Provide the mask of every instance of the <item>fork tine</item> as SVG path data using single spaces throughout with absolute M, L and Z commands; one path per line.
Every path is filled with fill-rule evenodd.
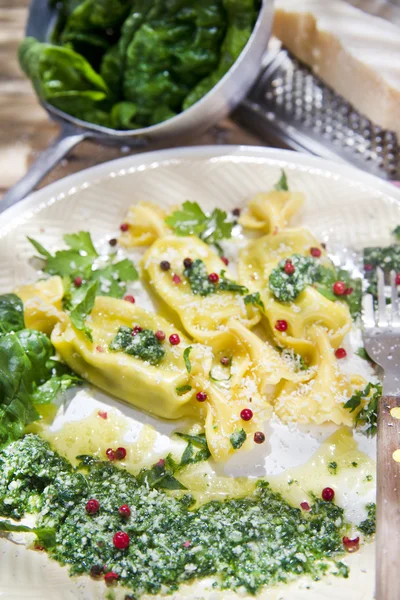
M 381 268 L 377 268 L 378 300 L 378 321 L 377 323 L 378 327 L 387 327 L 388 323 L 386 311 L 385 285 L 384 280 L 384 273 Z
M 391 300 L 392 322 L 393 325 L 399 325 L 400 323 L 399 307 L 398 294 L 398 287 L 396 283 L 396 272 L 392 270 L 390 274 L 391 290 Z
M 373 294 L 365 294 L 362 298 L 362 315 L 363 323 L 365 328 L 371 328 L 375 327 L 374 305 Z

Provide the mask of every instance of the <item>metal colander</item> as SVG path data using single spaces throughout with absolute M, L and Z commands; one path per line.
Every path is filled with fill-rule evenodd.
M 234 113 L 234 118 L 242 124 L 263 137 L 269 144 L 303 151 L 327 158 L 346 161 L 364 170 L 389 180 L 400 179 L 400 145 L 395 133 L 381 129 L 359 113 L 345 100 L 314 75 L 309 68 L 299 61 L 284 49 L 267 54 L 265 66 L 247 98 Z

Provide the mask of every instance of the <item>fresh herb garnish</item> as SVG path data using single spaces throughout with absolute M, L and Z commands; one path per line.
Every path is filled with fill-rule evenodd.
M 358 529 L 365 535 L 369 536 L 375 534 L 376 524 L 376 503 L 370 503 L 366 506 L 367 512 L 368 517 L 359 524 Z
M 110 255 L 97 269 L 96 262 L 99 257 L 88 232 L 82 231 L 74 234 L 66 234 L 63 239 L 70 249 L 56 251 L 54 255 L 49 252 L 38 242 L 32 238 L 28 238 L 31 243 L 41 256 L 44 262 L 42 270 L 50 275 L 58 275 L 63 278 L 65 291 L 64 300 L 64 307 L 70 310 L 82 302 L 93 283 L 98 282 L 97 293 L 107 296 L 122 298 L 126 292 L 126 282 L 138 280 L 138 274 L 132 262 L 128 258 L 114 263 L 114 256 Z M 83 284 L 77 287 L 73 284 L 77 277 L 81 278 Z
M 363 429 L 363 433 L 369 437 L 374 435 L 376 433 L 377 425 L 377 415 L 378 401 L 382 394 L 382 385 L 369 382 L 363 390 L 356 391 L 350 399 L 344 404 L 344 408 L 348 409 L 350 412 L 354 412 L 362 406 L 361 410 L 356 414 L 355 421 L 356 426 L 361 426 Z
M 281 352 L 283 358 L 289 362 L 290 362 L 296 372 L 308 370 L 309 368 L 308 364 L 305 361 L 303 357 L 292 349 L 278 347 L 277 349 Z
M 7 333 L 18 331 L 25 328 L 23 306 L 23 304 L 20 298 L 14 294 L 6 294 L 0 296 L 0 335 Z
M 336 475 L 338 467 L 337 462 L 333 461 L 332 461 L 328 463 L 328 469 L 330 473 Z
M 192 386 L 191 386 L 187 384 L 185 385 L 184 385 L 176 387 L 176 392 L 178 395 L 179 396 L 183 395 L 188 392 L 192 390 Z
M 89 340 L 93 342 L 92 336 L 91 329 L 86 326 L 86 319 L 92 310 L 94 305 L 98 286 L 97 282 L 95 282 L 87 288 L 85 295 L 79 304 L 74 307 L 70 313 L 70 318 L 72 323 L 76 329 L 83 331 Z
M 276 191 L 289 191 L 289 189 L 286 172 L 282 168 L 281 172 L 281 176 L 277 183 L 273 186 Z
M 373 362 L 369 355 L 364 347 L 360 347 L 356 350 L 355 354 L 359 356 L 361 358 L 370 362 Z
M 220 291 L 228 291 L 243 294 L 248 291 L 246 287 L 240 285 L 235 282 L 225 278 L 225 270 L 221 271 L 218 283 L 213 283 L 209 281 L 207 269 L 205 263 L 200 258 L 193 261 L 190 267 L 184 269 L 184 275 L 188 280 L 193 293 L 196 295 L 205 296 L 216 293 Z
M 236 450 L 240 448 L 243 445 L 247 438 L 247 435 L 243 428 L 241 429 L 236 431 L 230 435 L 230 442 L 233 448 Z
M 264 312 L 265 310 L 265 306 L 261 298 L 260 293 L 261 292 L 254 292 L 256 293 L 249 294 L 244 297 L 244 301 L 245 305 L 251 304 L 256 307 L 261 308 Z
M 232 234 L 233 222 L 228 220 L 226 212 L 217 208 L 210 214 L 206 214 L 196 202 L 185 201 L 182 205 L 182 207 L 174 212 L 166 218 L 167 225 L 173 229 L 175 234 L 181 236 L 196 235 L 204 242 L 210 245 L 214 245 L 221 254 L 222 252 L 219 242 L 224 239 L 229 239 Z
M 148 362 L 152 365 L 158 365 L 165 356 L 165 350 L 163 346 L 152 331 L 148 329 L 144 329 L 134 334 L 134 329 L 126 326 L 121 326 L 117 334 L 109 346 L 112 351 L 122 351 L 128 354 L 136 357 Z
M 269 286 L 275 298 L 281 302 L 291 302 L 296 299 L 299 294 L 304 290 L 306 286 L 313 283 L 315 274 L 317 267 L 316 261 L 312 257 L 307 257 L 297 254 L 293 254 L 292 256 L 279 262 L 277 267 L 272 270 L 269 277 Z M 285 266 L 289 259 L 296 270 L 290 275 L 285 272 Z
M 184 360 L 187 372 L 190 373 L 191 371 L 191 363 L 189 357 L 190 353 L 192 349 L 192 346 L 189 346 L 184 350 L 183 355 Z

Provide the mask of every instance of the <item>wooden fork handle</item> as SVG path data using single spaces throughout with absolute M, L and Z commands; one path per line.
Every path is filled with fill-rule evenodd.
M 400 447 L 400 396 L 383 396 L 380 400 L 378 406 L 377 453 L 377 498 L 376 531 L 376 600 L 400 600 L 400 462 L 395 461 L 394 454 Z

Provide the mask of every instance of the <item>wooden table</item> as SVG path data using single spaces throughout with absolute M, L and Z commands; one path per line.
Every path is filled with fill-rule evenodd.
M 49 118 L 38 102 L 30 84 L 19 68 L 17 57 L 18 44 L 23 39 L 29 0 L 0 0 L 0 176 L 0 196 L 24 174 L 28 167 L 56 135 L 59 128 Z M 123 146 L 108 148 L 86 141 L 78 147 L 47 176 L 41 185 L 45 185 L 67 175 L 99 163 L 135 152 Z M 231 121 L 226 119 L 203 135 L 190 140 L 189 145 L 210 144 L 247 144 L 264 145 L 262 140 L 240 128 Z M 178 139 L 174 146 L 184 145 Z

